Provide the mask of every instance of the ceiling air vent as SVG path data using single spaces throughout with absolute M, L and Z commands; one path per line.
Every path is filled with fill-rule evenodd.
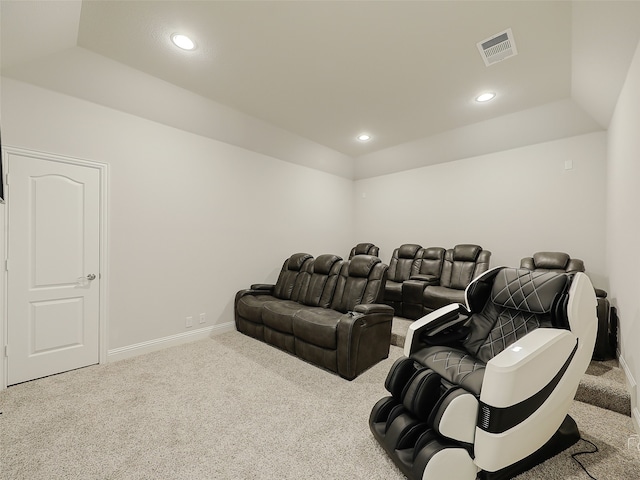
M 506 30 L 477 43 L 478 48 L 486 66 L 488 66 L 518 54 L 511 28 Z

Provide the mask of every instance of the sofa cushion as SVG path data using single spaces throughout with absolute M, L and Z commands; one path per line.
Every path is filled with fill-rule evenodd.
M 337 349 L 337 326 L 343 314 L 334 310 L 315 307 L 310 308 L 305 308 L 295 313 L 293 320 L 293 333 L 295 337 L 313 345 L 329 349 Z
M 418 272 L 415 272 L 420 275 L 431 275 L 437 278 L 439 278 L 441 274 L 446 250 L 441 247 L 428 247 L 423 250 L 422 258 L 420 259 Z
M 534 263 L 536 268 L 547 269 L 553 269 L 564 270 L 570 258 L 567 253 L 559 252 L 538 252 L 533 255 Z
M 453 250 L 453 261 L 471 262 L 475 262 L 482 249 L 479 245 L 466 244 L 461 244 L 455 246 Z
M 440 286 L 429 286 L 424 290 L 423 297 L 423 305 L 428 308 L 434 310 L 452 303 L 458 303 L 465 304 L 465 291 L 463 290 L 454 289 Z
M 363 254 L 368 255 L 378 256 L 379 252 L 379 247 L 378 247 L 372 243 L 360 243 L 351 249 L 348 259 L 351 260 L 354 256 Z
M 414 274 L 418 264 L 418 260 L 422 253 L 422 246 L 415 244 L 404 244 L 394 250 L 389 264 L 388 273 L 388 279 L 397 282 L 402 282 L 408 279 L 413 272 Z
M 565 252 L 537 252 L 531 257 L 526 257 L 521 260 L 521 268 L 526 268 L 532 270 L 541 270 L 572 273 L 579 272 L 585 272 L 584 262 L 580 259 L 572 258 Z
M 382 262 L 379 257 L 367 255 L 360 255 L 355 257 L 349 261 L 348 271 L 348 275 L 352 277 L 358 277 L 367 278 L 375 265 Z
M 305 305 L 328 308 L 331 302 L 334 293 L 339 272 L 342 265 L 342 258 L 336 255 L 327 254 L 319 256 L 314 260 L 306 290 L 300 301 Z
M 356 305 L 361 304 L 380 303 L 384 291 L 383 287 L 386 279 L 387 266 L 381 262 L 380 258 L 364 255 L 360 255 L 343 264 L 340 272 L 332 302 L 330 308 L 345 313 L 353 309 Z
M 245 319 L 253 322 L 262 324 L 262 310 L 264 305 L 268 302 L 276 301 L 277 299 L 270 295 L 253 295 L 250 294 L 239 297 L 236 308 L 238 315 Z
M 398 249 L 398 258 L 410 259 L 414 259 L 419 250 L 422 248 L 420 245 L 414 244 L 402 244 Z
M 441 286 L 462 290 L 478 275 L 488 269 L 490 252 L 477 245 L 469 244 L 456 245 L 453 249 L 446 250 L 445 259 L 443 266 L 440 283 Z
M 296 302 L 288 300 L 277 300 L 279 301 L 266 302 L 263 307 L 262 316 L 262 320 L 265 325 L 277 331 L 292 334 L 293 332 L 293 318 L 296 312 L 300 310 L 303 306 Z
M 299 275 L 305 265 L 312 261 L 312 255 L 305 253 L 296 253 L 286 260 L 283 265 L 274 289 L 274 297 L 282 299 L 291 299 L 296 300 L 300 290 L 302 281 Z

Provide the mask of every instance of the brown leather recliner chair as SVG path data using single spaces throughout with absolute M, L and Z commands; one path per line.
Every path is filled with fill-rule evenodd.
M 371 243 L 359 243 L 351 249 L 348 259 L 350 260 L 356 255 L 364 254 L 366 255 L 379 256 L 379 247 Z
M 609 300 L 607 298 L 607 292 L 601 289 L 595 288 L 597 303 L 598 331 L 593 356 L 594 359 L 601 360 L 614 357 L 617 344 L 617 325 L 612 325 L 611 318 L 611 309 Z M 570 255 L 564 252 L 537 252 L 531 257 L 526 257 L 521 260 L 520 267 L 530 270 L 539 271 L 565 272 L 568 273 L 585 272 L 584 262 L 580 259 L 570 257 Z
M 459 244 L 452 249 L 448 249 L 445 254 L 439 285 L 427 285 L 424 290 L 422 300 L 423 314 L 429 313 L 451 303 L 465 304 L 465 290 L 471 281 L 489 269 L 491 252 L 478 245 L 470 244 Z
M 402 284 L 402 316 L 411 319 L 418 319 L 424 315 L 423 304 L 423 293 L 426 287 L 430 285 L 439 285 L 444 263 L 446 249 L 441 247 L 428 247 L 422 249 L 422 254 L 417 266 L 417 272 L 412 272 L 410 278 Z
M 393 307 L 396 315 L 402 315 L 403 287 L 403 282 L 407 281 L 411 276 L 418 273 L 420 259 L 422 258 L 423 248 L 417 244 L 404 244 L 394 250 L 389 265 L 387 281 L 385 286 L 384 295 L 384 303 Z

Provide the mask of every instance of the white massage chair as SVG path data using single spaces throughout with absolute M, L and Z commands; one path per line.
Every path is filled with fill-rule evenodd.
M 405 475 L 412 480 L 493 480 L 510 478 L 540 463 L 577 442 L 581 436 L 574 421 L 567 413 L 580 381 L 590 362 L 595 342 L 597 326 L 594 288 L 585 273 L 569 274 L 500 267 L 484 272 L 465 289 L 466 305 L 452 304 L 441 308 L 414 322 L 409 328 L 404 347 L 405 356 L 395 361 L 384 384 L 391 395 L 381 399 L 372 410 L 369 423 L 374 436 Z

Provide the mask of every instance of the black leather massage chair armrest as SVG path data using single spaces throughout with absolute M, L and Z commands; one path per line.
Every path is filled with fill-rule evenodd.
M 431 313 L 412 323 L 409 327 L 405 341 L 404 348 L 404 353 L 407 357 L 424 346 L 444 340 L 448 343 L 455 343 L 463 339 L 467 336 L 468 331 L 465 326 L 469 319 L 470 313 L 464 305 L 460 304 L 450 304 Z

